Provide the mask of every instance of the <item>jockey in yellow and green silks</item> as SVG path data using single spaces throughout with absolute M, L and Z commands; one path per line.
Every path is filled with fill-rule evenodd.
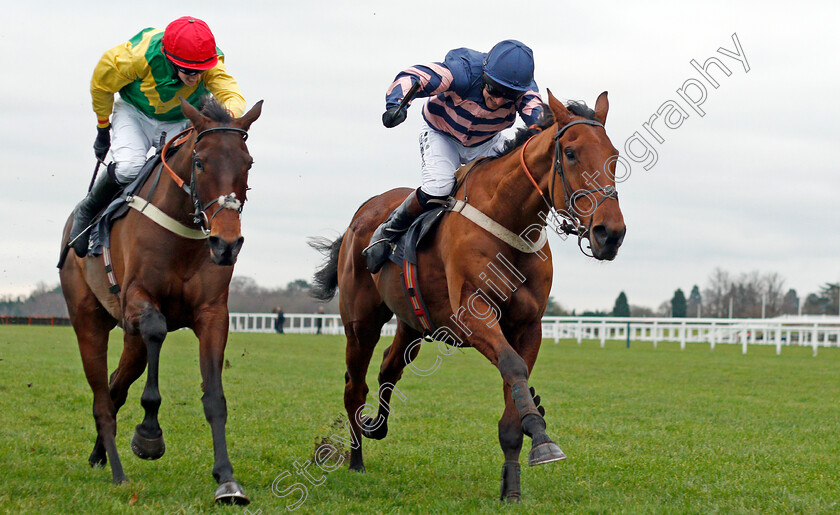
M 205 22 L 193 17 L 182 17 L 170 23 L 165 30 L 146 28 L 126 42 L 105 52 L 95 68 L 91 82 L 92 107 L 97 117 L 97 135 L 94 145 L 95 157 L 102 162 L 110 149 L 113 159 L 106 172 L 98 177 L 91 191 L 76 207 L 70 237 L 71 241 L 85 230 L 94 216 L 127 184 L 134 180 L 145 162 L 149 149 L 158 142 L 164 131 L 170 139 L 189 125 L 181 109 L 180 96 L 198 108 L 206 96 L 211 94 L 234 118 L 244 114 L 246 104 L 236 80 L 226 71 L 223 53 L 216 46 L 214 36 Z M 88 239 L 86 232 L 74 242 L 73 248 L 80 257 L 87 254 Z

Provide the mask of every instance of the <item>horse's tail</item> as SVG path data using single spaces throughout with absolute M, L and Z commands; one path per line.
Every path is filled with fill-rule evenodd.
M 330 300 L 334 297 L 338 284 L 338 264 L 339 254 L 344 236 L 344 233 L 335 240 L 331 241 L 327 238 L 321 237 L 309 238 L 309 246 L 321 253 L 326 258 L 323 264 L 314 274 L 314 286 L 310 291 L 310 295 L 315 298 L 326 302 Z

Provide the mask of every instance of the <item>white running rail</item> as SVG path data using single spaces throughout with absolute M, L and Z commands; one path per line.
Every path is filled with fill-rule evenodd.
M 810 346 L 815 356 L 819 347 L 840 347 L 840 317 L 812 316 L 767 319 L 664 318 L 578 317 L 544 317 L 542 321 L 543 337 L 557 342 L 561 339 L 572 339 L 581 344 L 584 340 L 597 340 L 602 347 L 609 341 L 617 341 L 627 344 L 646 342 L 653 344 L 654 348 L 661 342 L 678 342 L 683 350 L 687 343 L 706 343 L 713 351 L 717 344 L 741 344 L 743 353 L 747 352 L 747 345 L 775 345 L 777 354 L 781 353 L 782 346 Z M 285 314 L 284 332 L 298 334 L 316 334 L 320 324 L 320 333 L 333 335 L 344 334 L 339 314 Z M 230 318 L 230 332 L 275 332 L 276 314 L 266 313 L 231 313 Z M 393 319 L 382 328 L 382 336 L 394 336 L 397 323 Z

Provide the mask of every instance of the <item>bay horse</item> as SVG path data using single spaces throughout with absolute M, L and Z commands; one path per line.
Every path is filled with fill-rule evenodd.
M 536 465 L 565 459 L 565 454 L 547 435 L 543 407 L 527 381 L 535 364 L 542 340 L 541 321 L 551 289 L 553 269 L 549 246 L 544 244 L 547 215 L 552 211 L 563 214 L 565 232 L 578 233 L 579 245 L 588 238 L 592 257 L 599 260 L 614 260 L 626 231 L 615 188 L 615 163 L 618 153 L 603 128 L 608 110 L 607 92 L 600 94 L 593 110 L 578 102 L 567 107 L 550 94 L 542 131 L 528 130 L 512 152 L 476 165 L 452 196 L 473 206 L 513 236 L 539 232 L 541 236 L 519 237 L 533 246 L 515 247 L 459 213 L 447 212 L 430 238 L 418 247 L 416 284 L 425 300 L 425 312 L 438 329 L 430 338 L 457 346 L 472 346 L 498 368 L 503 380 L 505 408 L 498 425 L 498 438 L 504 456 L 500 500 L 518 503 L 521 496 L 519 458 L 524 434 L 532 438 L 529 465 Z M 333 297 L 337 288 L 346 338 L 346 365 L 344 401 L 352 433 L 351 470 L 365 472 L 360 435 L 378 440 L 386 436 L 390 397 L 406 366 L 416 357 L 426 328 L 415 314 L 417 307 L 409 304 L 401 276 L 402 268 L 389 261 L 376 275 L 368 272 L 362 252 L 375 230 L 412 190 L 401 188 L 374 197 L 359 208 L 345 233 L 334 241 L 314 239 L 309 244 L 326 255 L 326 262 L 316 273 L 314 295 L 324 301 Z M 385 350 L 378 378 L 380 384 L 378 416 L 367 417 L 376 407 L 364 404 L 369 389 L 364 379 L 382 327 L 395 313 L 398 327 L 392 344 Z M 491 282 L 489 271 L 504 272 Z
M 214 451 L 213 475 L 219 485 L 215 495 L 216 502 L 246 504 L 250 501 L 235 478 L 228 455 L 225 431 L 227 411 L 221 378 L 229 321 L 227 302 L 233 267 L 244 240 L 241 234 L 240 215 L 248 187 L 248 174 L 253 161 L 245 143 L 248 129 L 261 113 L 262 100 L 241 118 L 233 119 L 222 106 L 211 99 L 200 112 L 181 98 L 181 108 L 193 126 L 183 133 L 181 146 L 156 169 L 158 180 L 148 180 L 133 198 L 149 200 L 143 212 L 134 208 L 113 224 L 110 237 L 110 264 L 104 261 L 106 254 L 81 258 L 66 250 L 73 215 L 64 227 L 59 277 L 72 325 L 76 333 L 84 370 L 93 394 L 93 415 L 98 433 L 88 464 L 102 467 L 110 460 L 113 483 L 127 482 L 115 443 L 117 412 L 125 402 L 129 388 L 148 366 L 147 381 L 140 400 L 146 415 L 136 429 L 130 447 L 138 457 L 151 460 L 160 458 L 166 450 L 157 414 L 161 403 L 158 381 L 160 351 L 168 331 L 189 327 L 198 338 L 204 412 L 211 429 Z M 108 380 L 107 353 L 109 331 L 118 325 L 124 330 L 124 345 L 119 364 Z M 176 234 L 145 215 L 156 210 L 162 211 L 171 225 L 188 236 Z

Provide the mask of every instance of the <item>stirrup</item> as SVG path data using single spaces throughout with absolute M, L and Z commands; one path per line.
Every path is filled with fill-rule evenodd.
M 386 237 L 380 239 L 370 243 L 369 245 L 362 250 L 362 252 L 364 255 L 373 247 L 382 242 L 385 242 L 390 244 L 392 252 L 394 250 L 396 246 L 391 240 Z

